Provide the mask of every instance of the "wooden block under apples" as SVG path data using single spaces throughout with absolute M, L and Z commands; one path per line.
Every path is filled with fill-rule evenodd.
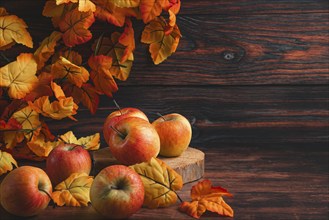
M 204 173 L 204 164 L 205 154 L 201 151 L 195 148 L 189 147 L 183 154 L 177 157 L 171 157 L 171 158 L 159 156 L 158 158 L 165 162 L 169 166 L 182 176 L 184 184 L 190 182 L 200 179 Z M 112 156 L 108 147 L 106 147 L 94 152 L 93 151 L 94 171 L 93 175 L 95 175 L 102 169 L 108 166 L 116 164 L 121 164 Z

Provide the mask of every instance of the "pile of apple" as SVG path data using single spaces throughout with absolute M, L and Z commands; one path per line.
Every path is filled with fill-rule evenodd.
M 112 112 L 106 119 L 103 128 L 103 132 L 104 138 L 107 143 L 112 154 L 122 165 L 114 165 L 106 167 L 97 174 L 90 188 L 90 200 L 93 207 L 100 213 L 109 218 L 127 218 L 138 211 L 142 207 L 144 199 L 144 187 L 140 176 L 128 166 L 134 164 L 148 161 L 153 157 L 160 155 L 168 157 L 175 157 L 181 155 L 187 148 L 191 140 L 192 132 L 191 126 L 188 120 L 182 115 L 175 113 L 161 116 L 152 123 L 150 123 L 148 118 L 141 110 L 134 108 L 125 108 Z M 36 215 L 48 206 L 50 201 L 53 187 L 67 178 L 73 173 L 85 173 L 89 175 L 92 167 L 92 161 L 89 152 L 81 146 L 72 144 L 59 144 L 49 155 L 46 162 L 46 170 L 31 166 L 22 166 L 12 171 L 5 177 L 0 186 L 0 202 L 3 208 L 12 214 L 19 216 L 31 216 Z

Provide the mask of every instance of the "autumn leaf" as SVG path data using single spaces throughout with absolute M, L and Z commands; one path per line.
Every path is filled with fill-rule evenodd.
M 77 207 L 84 206 L 88 206 L 88 202 L 90 202 L 89 192 L 93 181 L 93 177 L 88 175 L 84 173 L 73 173 L 64 181 L 60 183 L 56 186 L 54 191 L 52 194 L 53 201 L 59 206 L 79 206 Z
M 145 190 L 144 205 L 150 208 L 166 207 L 176 203 L 178 197 L 175 191 L 180 190 L 183 185 L 182 177 L 171 168 L 159 159 L 153 158 L 149 161 L 151 162 L 146 162 L 130 166 L 133 169 L 141 176 L 144 186 Z
M 92 1 L 88 0 L 79 0 L 79 3 L 78 10 L 82 12 L 86 12 L 90 11 L 95 12 L 96 8 L 95 4 Z
M 66 46 L 71 47 L 76 46 L 74 45 L 82 44 L 88 41 L 92 38 L 91 32 L 87 29 L 94 23 L 95 19 L 92 11 L 85 12 L 81 12 L 76 8 L 72 10 L 66 13 L 64 17 L 59 23 L 59 27 L 60 29 L 63 33 L 63 40 Z
M 11 118 L 7 121 L 9 122 L 5 122 L 4 120 L 0 120 L 0 131 L 7 131 L 18 130 L 22 128 L 22 126 L 15 118 Z
M 53 79 L 53 77 L 50 73 L 46 72 L 40 72 L 38 76 L 38 83 L 36 87 L 29 93 L 23 98 L 23 100 L 28 101 L 33 101 L 38 98 L 44 96 L 52 96 L 53 93 L 51 87 L 50 88 L 50 83 Z
M 126 47 L 123 55 L 121 58 L 120 63 L 124 63 L 133 52 L 135 48 L 134 29 L 133 29 L 131 20 L 128 18 L 126 18 L 124 31 L 121 35 L 118 41 L 120 41 L 118 42 Z
M 211 180 L 203 180 L 198 183 L 192 187 L 191 191 L 191 195 L 192 201 L 190 202 L 183 202 L 180 207 L 179 210 L 186 213 L 195 218 L 200 218 L 201 215 L 208 210 L 209 211 L 218 213 L 220 215 L 226 216 L 233 217 L 234 213 L 231 207 L 223 200 L 222 196 L 233 196 L 227 190 L 219 186 L 217 187 L 212 186 Z
M 67 4 L 61 4 L 57 5 L 55 0 L 50 0 L 46 1 L 44 8 L 42 12 L 43 16 L 50 17 L 52 18 L 52 22 L 55 28 L 59 26 L 59 22 L 64 19 L 65 14 L 77 7 L 76 5 L 71 3 Z
M 62 35 L 62 33 L 55 31 L 50 35 L 51 36 L 45 38 L 41 43 L 41 44 L 34 54 L 34 57 L 37 63 L 37 68 L 38 70 L 41 69 L 51 56 L 54 54 L 55 50 L 55 46 L 57 45 L 57 41 L 61 39 Z
M 149 22 L 161 14 L 162 10 L 166 3 L 166 0 L 140 0 L 140 5 L 139 5 L 142 16 L 144 23 L 148 23 Z
M 120 62 L 125 54 L 125 51 L 126 47 L 119 42 L 119 37 L 120 39 L 121 34 L 117 32 L 113 32 L 115 33 L 112 33 L 111 38 L 103 37 L 97 40 L 97 44 L 94 44 L 93 49 L 94 50 L 96 55 L 105 55 L 111 57 L 112 57 L 112 65 L 110 69 L 111 74 L 116 78 L 123 81 L 127 79 L 131 70 L 132 65 L 134 58 L 132 53 L 129 55 L 125 62 Z M 98 45 L 98 47 L 95 46 Z
M 17 60 L 8 64 L 5 66 L 0 68 L 0 86 L 8 87 L 8 95 L 12 98 L 19 99 L 24 98 L 25 95 L 33 90 L 37 84 L 38 80 L 37 75 L 36 77 L 37 64 L 33 57 L 33 54 L 27 53 L 21 53 L 17 58 Z
M 175 52 L 179 42 L 181 35 L 176 23 L 173 28 L 168 35 L 167 29 L 168 31 L 168 25 L 166 21 L 163 17 L 157 17 L 148 24 L 144 29 L 142 33 L 142 37 L 141 41 L 144 43 L 150 44 L 149 51 L 153 60 L 154 64 L 158 64 L 162 62 L 174 52 Z M 166 34 L 167 31 L 167 36 Z
M 181 1 L 179 0 L 168 0 L 168 2 L 165 6 L 164 9 L 167 11 L 171 10 L 176 16 L 179 13 L 181 5 Z
M 135 7 L 139 6 L 140 0 L 110 0 L 114 5 L 115 3 L 115 6 L 123 8 L 125 7 L 128 8 Z
M 88 61 L 89 66 L 92 70 L 90 74 L 90 77 L 98 91 L 110 97 L 112 97 L 112 93 L 116 92 L 118 89 L 117 85 L 110 71 L 110 69 L 112 66 L 112 58 L 107 56 L 101 55 L 97 55 L 99 56 L 91 56 Z
M 24 140 L 24 136 L 22 132 L 20 132 L 22 128 L 22 125 L 14 118 L 10 118 L 7 123 L 4 120 L 0 120 L 0 131 L 3 137 L 3 139 L 5 146 L 7 149 L 11 149 L 16 146 L 16 144 L 21 142 Z
M 24 21 L 15 15 L 9 15 L 4 8 L 1 10 L 0 19 L 0 48 L 1 50 L 9 48 L 9 47 L 15 43 L 23 44 L 24 45 L 30 48 L 33 48 L 33 44 L 32 39 L 29 33 L 26 28 L 28 27 Z
M 16 161 L 12 156 L 12 155 L 6 152 L 4 152 L 0 150 L 0 176 L 5 173 L 9 171 L 13 170 L 14 166 L 17 167 L 18 167 L 18 165 Z
M 81 87 L 83 83 L 87 82 L 89 78 L 89 73 L 84 67 L 76 65 L 72 63 L 64 57 L 60 57 L 58 61 L 51 66 L 51 72 L 53 75 L 55 79 L 59 79 L 62 80 L 66 79 L 71 83 L 79 87 Z
M 65 143 L 80 145 L 81 145 L 87 150 L 95 150 L 99 149 L 100 145 L 100 134 L 98 133 L 93 134 L 95 135 L 85 136 L 87 137 L 82 137 L 78 139 L 76 137 L 72 131 L 69 131 L 64 134 L 59 136 L 59 139 Z
M 9 14 L 8 13 L 5 8 L 1 7 L 0 8 L 0 16 L 4 16 Z
M 81 66 L 82 62 L 82 57 L 77 51 L 71 50 L 71 47 L 70 49 L 66 49 L 58 51 L 53 57 L 52 59 L 52 63 L 54 63 L 60 59 L 60 57 L 63 57 L 72 63 L 78 66 Z

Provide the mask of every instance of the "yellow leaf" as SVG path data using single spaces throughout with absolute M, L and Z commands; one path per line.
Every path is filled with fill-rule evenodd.
M 3 137 L 5 145 L 6 143 L 6 148 L 9 149 L 13 149 L 15 146 L 23 141 L 25 136 L 24 137 L 24 133 L 19 131 L 6 131 L 8 132 L 4 132 Z
M 93 181 L 93 177 L 88 175 L 84 173 L 73 173 L 64 181 L 60 183 L 55 187 L 55 191 L 52 194 L 53 201 L 59 206 L 64 206 L 62 205 L 71 206 L 88 206 L 88 202 L 90 202 L 90 196 L 89 198 L 90 188 Z
M 154 64 L 158 64 L 162 62 L 169 57 L 172 53 L 176 51 L 181 35 L 181 34 L 176 24 L 168 33 L 168 27 L 171 27 L 167 23 L 163 17 L 157 17 L 148 24 L 144 29 L 142 33 L 142 37 L 141 41 L 144 43 L 150 44 L 149 51 L 153 60 Z
M 34 136 L 31 141 L 28 142 L 27 145 L 32 152 L 36 155 L 40 157 L 48 157 L 49 153 L 61 142 L 57 141 L 46 141 L 44 136 L 42 135 L 37 135 L 39 136 Z
M 144 205 L 150 208 L 166 207 L 176 203 L 178 197 L 175 191 L 180 190 L 183 185 L 182 177 L 171 168 L 162 161 L 158 159 L 152 158 L 150 162 L 146 162 L 138 164 L 131 166 L 141 177 L 144 185 L 145 190 Z
M 135 7 L 139 6 L 140 0 L 110 0 L 110 2 L 112 2 L 115 6 L 123 8 L 128 8 Z
M 82 62 L 82 56 L 77 52 L 73 50 L 69 49 L 64 49 L 59 51 L 54 55 L 52 59 L 52 63 L 55 63 L 61 56 L 68 60 L 72 63 L 76 65 L 81 66 Z
M 12 155 L 6 152 L 2 152 L 0 149 L 0 176 L 5 173 L 12 170 L 14 168 L 13 165 L 16 167 L 18 167 L 18 165 L 16 161 L 12 156 Z
M 56 0 L 56 3 L 57 5 L 70 3 L 70 2 L 75 3 L 79 2 L 77 1 L 79 0 Z
M 0 68 L 0 86 L 7 87 L 9 88 L 8 93 L 11 98 L 19 99 L 24 98 L 25 95 L 33 90 L 37 84 L 38 80 L 37 75 L 36 77 L 37 64 L 33 57 L 33 54 L 25 53 L 21 53 L 17 58 L 17 60 L 8 64 L 5 66 Z
M 54 53 L 55 51 L 55 47 L 57 43 L 57 41 L 61 39 L 62 35 L 62 33 L 55 31 L 50 35 L 50 36 L 45 38 L 42 42 L 38 49 L 35 51 L 34 56 L 38 66 L 37 70 L 41 69 L 48 60 Z
M 29 33 L 26 29 L 28 27 L 24 21 L 16 16 L 17 15 L 9 15 L 5 12 L 7 11 L 1 11 L 2 15 L 0 15 L 0 48 L 1 48 L 7 45 L 11 45 L 16 42 L 17 43 L 22 44 L 30 48 L 33 48 L 33 44 L 32 39 Z
M 82 12 L 86 12 L 90 11 L 94 12 L 96 11 L 96 7 L 94 3 L 92 1 L 88 0 L 79 0 L 79 3 L 78 10 Z
M 79 44 L 82 44 L 88 41 L 92 38 L 91 32 L 87 29 L 94 23 L 95 19 L 92 11 L 85 12 L 81 12 L 77 9 L 73 9 L 65 14 L 64 19 L 62 19 L 59 23 L 59 27 L 60 29 L 63 33 L 63 40 L 66 46 L 71 47 L 75 46 Z
M 77 144 L 78 142 L 78 141 L 73 132 L 71 131 L 69 131 L 64 134 L 59 136 L 60 140 L 61 140 L 66 143 Z
M 86 136 L 87 137 L 82 137 L 78 139 L 78 144 L 84 146 L 84 149 L 89 150 L 98 150 L 100 146 L 100 133 L 95 133 L 94 135 Z
M 71 83 L 79 87 L 81 87 L 83 83 L 87 82 L 89 78 L 89 73 L 84 67 L 76 65 L 72 63 L 64 57 L 60 57 L 58 61 L 56 63 L 52 64 L 51 71 L 55 79 L 66 79 Z

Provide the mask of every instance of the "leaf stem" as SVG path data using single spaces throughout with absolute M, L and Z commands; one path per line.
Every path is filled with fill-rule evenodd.
M 156 114 L 161 117 L 164 121 L 166 121 L 165 117 L 160 113 L 158 111 Z

